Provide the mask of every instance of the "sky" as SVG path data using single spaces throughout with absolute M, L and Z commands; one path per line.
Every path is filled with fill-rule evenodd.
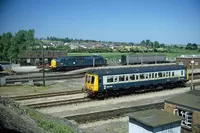
M 159 41 L 160 43 L 171 44 L 186 44 L 190 42 L 200 44 L 200 0 L 0 0 L 0 34 L 7 32 L 15 33 L 22 29 L 26 30 L 31 29 L 35 29 L 35 37 L 41 38 L 42 37 L 52 36 L 59 37 L 67 37 L 81 39 L 86 39 L 106 41 L 134 42 L 139 43 L 143 40 L 149 39 L 152 41 Z

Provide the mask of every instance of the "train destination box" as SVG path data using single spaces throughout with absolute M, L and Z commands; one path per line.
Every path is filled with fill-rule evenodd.
M 181 117 L 174 115 L 164 111 L 155 109 L 150 109 L 152 110 L 141 111 L 127 114 L 129 117 L 129 133 L 167 133 L 180 133 L 181 131 Z

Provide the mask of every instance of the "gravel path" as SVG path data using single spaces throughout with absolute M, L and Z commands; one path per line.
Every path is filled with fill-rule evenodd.
M 74 105 L 67 105 L 56 107 L 51 107 L 49 108 L 37 109 L 41 112 L 53 115 L 59 117 L 63 117 L 75 115 L 101 111 L 108 110 L 116 109 L 118 108 L 129 107 L 137 105 L 152 103 L 155 103 L 164 101 L 164 99 L 166 99 L 176 95 L 182 93 L 189 91 L 191 89 L 188 87 L 184 88 L 179 88 L 171 90 L 162 90 L 164 91 L 146 93 L 138 95 L 133 95 L 125 96 L 117 98 L 113 98 L 100 101 L 95 101 L 86 103 L 82 103 Z

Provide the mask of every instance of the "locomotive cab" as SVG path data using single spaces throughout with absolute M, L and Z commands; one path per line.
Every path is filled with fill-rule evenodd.
M 85 76 L 84 87 L 85 91 L 90 95 L 93 96 L 95 96 L 98 91 L 98 76 L 97 75 L 87 74 Z

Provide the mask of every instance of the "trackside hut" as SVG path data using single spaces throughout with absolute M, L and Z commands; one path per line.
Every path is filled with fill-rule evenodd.
M 184 119 L 181 121 L 182 133 L 200 133 L 200 91 L 198 90 L 193 90 L 195 91 L 191 91 L 184 94 L 179 95 L 175 97 L 169 99 L 165 101 L 165 103 L 164 110 L 167 112 L 171 112 L 169 113 L 175 114 L 182 117 Z
M 181 129 L 181 117 L 171 114 L 167 112 L 161 111 L 163 110 L 151 109 L 153 110 L 139 111 L 141 112 L 130 113 L 128 114 L 129 118 L 129 133 L 170 133 L 180 133 Z

